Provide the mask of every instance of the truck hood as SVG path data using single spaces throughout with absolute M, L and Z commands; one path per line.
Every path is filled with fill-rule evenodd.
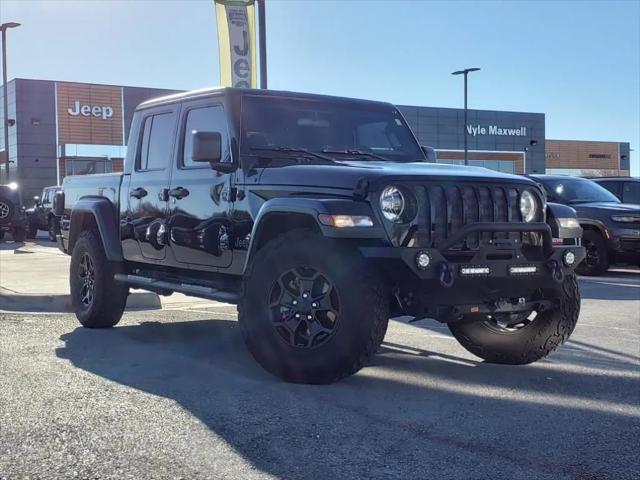
M 583 213 L 595 211 L 605 211 L 612 214 L 617 213 L 640 213 L 640 205 L 610 202 L 591 202 L 587 203 L 570 204 L 573 209 L 574 208 L 579 215 Z
M 480 167 L 470 167 L 444 164 L 417 162 L 412 163 L 384 161 L 337 161 L 333 164 L 296 164 L 274 168 L 267 167 L 263 169 L 259 181 L 260 185 L 282 185 L 306 187 L 329 187 L 347 189 L 353 189 L 359 180 L 364 178 L 371 182 L 382 181 L 440 180 L 445 181 L 475 181 L 490 182 L 495 181 L 530 184 L 535 185 L 533 181 L 521 176 L 502 173 Z

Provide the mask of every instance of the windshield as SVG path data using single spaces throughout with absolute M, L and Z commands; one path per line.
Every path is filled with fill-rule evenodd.
M 539 179 L 547 191 L 551 199 L 556 198 L 565 203 L 605 202 L 611 202 L 620 203 L 617 197 L 603 187 L 592 181 L 587 179 L 567 177 L 568 178 L 548 179 Z
M 424 156 L 412 133 L 397 110 L 391 107 L 385 106 L 307 99 L 299 99 L 253 96 L 244 96 L 242 106 L 242 117 L 241 150 L 243 154 L 254 155 L 260 150 L 295 153 L 295 149 L 303 149 L 339 159 L 413 161 L 422 161 Z

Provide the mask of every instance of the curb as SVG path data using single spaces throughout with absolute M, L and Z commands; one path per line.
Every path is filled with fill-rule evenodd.
M 23 294 L 9 292 L 3 289 L 0 293 L 0 311 L 26 313 L 33 312 L 44 313 L 69 313 L 73 311 L 71 304 L 71 298 L 69 294 L 53 295 Z M 127 300 L 126 310 L 153 310 L 162 308 L 162 304 L 158 295 L 151 292 L 136 292 L 129 293 Z

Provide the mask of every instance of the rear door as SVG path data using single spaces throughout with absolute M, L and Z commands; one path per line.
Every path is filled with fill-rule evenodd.
M 623 202 L 633 204 L 640 204 L 640 182 L 624 182 L 623 196 Z
M 193 163 L 191 159 L 193 132 L 220 132 L 222 139 L 222 161 L 232 162 L 227 116 L 221 97 L 192 101 L 184 104 L 181 115 L 179 140 L 175 163 L 169 188 L 168 225 L 170 232 L 172 259 L 179 266 L 189 265 L 219 268 L 230 266 L 233 257 L 231 241 L 232 235 L 229 217 L 233 199 L 232 190 L 233 174 L 213 171 L 208 163 Z
M 167 189 L 169 185 L 179 106 L 170 105 L 144 111 L 138 135 L 135 160 L 129 185 L 128 202 L 129 222 L 133 230 L 133 236 L 138 244 L 140 254 L 127 259 L 136 261 L 161 260 L 165 258 L 167 245 L 166 219 L 168 198 Z

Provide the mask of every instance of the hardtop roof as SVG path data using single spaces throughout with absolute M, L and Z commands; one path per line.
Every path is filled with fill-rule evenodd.
M 162 105 L 178 103 L 189 100 L 216 96 L 221 95 L 233 96 L 250 95 L 255 96 L 308 99 L 321 100 L 332 102 L 350 102 L 364 104 L 396 107 L 392 104 L 387 102 L 367 100 L 344 97 L 297 92 L 273 90 L 224 87 L 214 87 L 180 93 L 154 98 L 141 103 L 135 110 L 141 110 Z

